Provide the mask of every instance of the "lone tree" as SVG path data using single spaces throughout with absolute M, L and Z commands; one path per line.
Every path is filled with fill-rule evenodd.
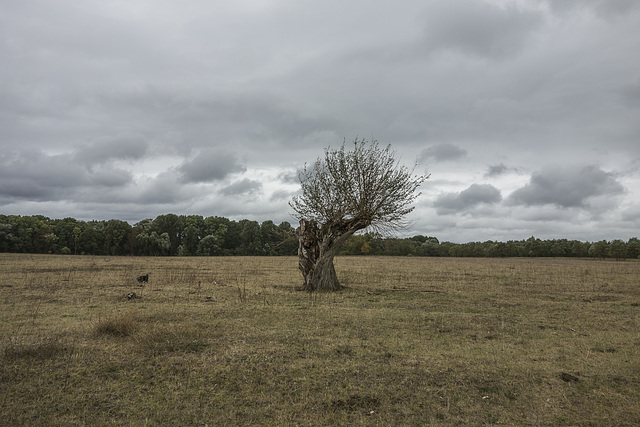
M 342 244 L 357 231 L 368 228 L 386 232 L 404 227 L 406 223 L 403 218 L 415 208 L 409 206 L 420 194 L 415 191 L 429 176 L 414 175 L 412 170 L 400 165 L 389 145 L 384 149 L 379 148 L 376 140 L 370 143 L 355 138 L 353 150 L 347 151 L 344 142 L 339 150 L 325 149 L 324 159 L 318 158 L 311 168 L 305 167 L 299 174 L 303 195 L 293 197 L 289 204 L 294 211 L 294 216 L 301 222 L 295 233 L 299 241 L 299 267 L 304 278 L 303 290 L 311 291 L 333 291 L 341 288 L 334 266 L 333 259 Z

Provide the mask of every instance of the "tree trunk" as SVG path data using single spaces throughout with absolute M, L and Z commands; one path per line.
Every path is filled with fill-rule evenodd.
M 304 278 L 303 290 L 312 291 L 335 291 L 342 288 L 337 277 L 333 261 L 334 257 L 340 246 L 353 231 L 339 232 L 335 232 L 332 227 L 325 227 L 319 228 L 315 221 L 308 221 L 304 219 L 300 221 L 300 227 L 295 231 L 299 241 L 299 248 L 298 252 L 299 260 L 299 267 Z

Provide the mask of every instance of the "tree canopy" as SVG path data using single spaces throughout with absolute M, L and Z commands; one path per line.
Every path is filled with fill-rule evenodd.
M 370 228 L 382 231 L 404 227 L 405 216 L 413 210 L 412 202 L 420 195 L 416 190 L 429 177 L 416 175 L 397 161 L 389 145 L 382 150 L 375 141 L 368 142 L 355 138 L 352 150 L 347 150 L 345 141 L 339 149 L 326 149 L 324 158 L 318 158 L 312 167 L 305 166 L 299 175 L 302 191 L 301 195 L 293 197 L 289 203 L 301 225 L 296 232 L 299 242 L 299 266 L 304 278 L 303 289 L 311 291 L 323 290 L 331 291 L 341 289 L 333 264 L 333 259 L 342 244 L 357 231 Z
M 429 176 L 413 175 L 413 171 L 399 163 L 389 144 L 382 150 L 374 140 L 369 145 L 365 139 L 355 139 L 353 150 L 346 150 L 346 142 L 337 150 L 326 149 L 324 159 L 318 159 L 310 168 L 306 165 L 299 175 L 302 191 L 301 195 L 292 197 L 290 204 L 298 220 L 314 221 L 320 224 L 350 222 L 350 227 L 361 229 L 369 227 L 378 230 L 388 230 L 405 226 L 404 218 L 413 210 L 412 203 L 421 194 L 415 191 Z

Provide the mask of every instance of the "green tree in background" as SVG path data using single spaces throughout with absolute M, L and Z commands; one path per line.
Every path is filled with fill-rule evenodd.
M 626 251 L 627 253 L 626 243 L 623 241 L 618 239 L 612 241 L 609 245 L 609 257 L 614 258 L 620 260 L 626 258 Z
M 634 237 L 634 238 L 629 239 L 626 246 L 626 254 L 627 258 L 632 259 L 639 259 L 640 257 L 640 241 L 638 238 Z
M 72 218 L 52 219 L 40 215 L 30 216 L 6 215 L 0 214 L 0 252 L 58 254 L 181 256 L 266 255 L 294 255 L 298 252 L 299 241 L 291 224 L 285 221 L 278 225 L 269 220 L 260 223 L 248 219 L 237 221 L 218 216 L 204 217 L 197 215 L 161 215 L 155 219 L 145 219 L 133 225 L 121 220 L 83 221 Z M 638 260 L 640 253 L 640 241 L 636 236 L 627 241 L 619 240 L 593 242 L 562 239 L 544 240 L 533 237 L 521 241 L 510 240 L 506 242 L 493 241 L 461 243 L 441 242 L 435 237 L 419 235 L 407 238 L 385 237 L 378 233 L 370 231 L 363 234 L 351 234 L 340 247 L 339 255 L 357 255 L 489 257 L 582 257 L 624 259 Z

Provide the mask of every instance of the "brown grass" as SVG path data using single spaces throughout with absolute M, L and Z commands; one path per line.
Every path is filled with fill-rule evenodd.
M 156 425 L 475 425 L 482 424 L 533 425 L 639 425 L 640 415 L 640 263 L 565 259 L 463 259 L 344 257 L 336 259 L 337 272 L 347 289 L 335 294 L 308 294 L 294 290 L 301 283 L 296 258 L 122 258 L 0 254 L 0 411 L 3 425 L 151 424 Z M 149 284 L 139 287 L 135 277 L 150 272 Z M 126 298 L 133 291 L 139 298 Z

